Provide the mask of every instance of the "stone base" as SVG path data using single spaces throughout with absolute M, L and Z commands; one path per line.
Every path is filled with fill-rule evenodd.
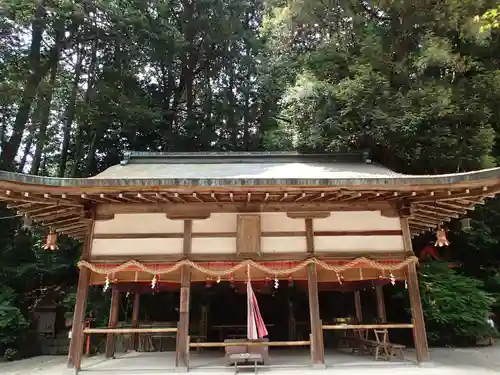
M 317 363 L 318 364 L 313 364 L 312 367 L 314 369 L 326 369 L 326 365 L 325 364 Z

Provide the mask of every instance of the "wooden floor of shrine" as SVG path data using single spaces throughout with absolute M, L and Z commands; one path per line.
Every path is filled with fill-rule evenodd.
M 136 352 L 132 351 L 125 353 L 117 353 L 115 359 L 106 359 L 97 357 L 83 358 L 82 371 L 89 372 L 99 372 L 103 371 L 110 374 L 128 374 L 144 372 L 156 372 L 175 371 L 175 352 Z M 331 350 L 325 351 L 325 360 L 327 368 L 332 368 L 355 366 L 389 366 L 398 368 L 402 366 L 417 366 L 414 351 L 410 349 L 405 352 L 405 361 L 395 360 L 390 362 L 382 360 L 374 361 L 372 357 L 365 355 L 353 354 L 349 352 L 340 350 Z M 307 368 L 311 368 L 310 352 L 306 349 L 287 350 L 270 348 L 270 363 L 260 370 L 272 369 L 281 370 Z M 219 371 L 226 370 L 231 373 L 235 373 L 233 367 L 228 366 L 223 351 L 213 351 L 191 352 L 190 357 L 190 372 L 205 371 Z M 253 371 L 245 370 L 241 373 L 253 373 Z

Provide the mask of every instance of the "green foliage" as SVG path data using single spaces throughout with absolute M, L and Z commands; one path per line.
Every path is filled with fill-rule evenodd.
M 0 354 L 10 349 L 12 351 L 18 344 L 23 332 L 29 325 L 27 321 L 20 310 L 15 304 L 16 299 L 14 290 L 5 286 L 0 292 Z
M 482 16 L 476 16 L 474 21 L 482 23 L 480 30 L 483 32 L 487 30 L 496 29 L 496 28 L 500 28 L 500 6 L 496 6 L 498 7 L 487 10 Z
M 490 314 L 495 300 L 492 295 L 483 289 L 483 283 L 473 278 L 464 276 L 449 268 L 447 263 L 431 262 L 423 266 L 420 271 L 420 283 L 421 295 L 429 341 L 434 344 L 468 344 L 475 343 L 477 339 L 493 336 L 498 334 L 486 321 Z

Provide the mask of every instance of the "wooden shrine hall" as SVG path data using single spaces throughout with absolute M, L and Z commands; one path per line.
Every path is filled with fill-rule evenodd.
M 429 355 L 417 276 L 417 260 L 412 249 L 411 237 L 428 230 L 436 231 L 438 246 L 446 243 L 442 224 L 463 215 L 500 191 L 500 168 L 446 175 L 426 176 L 401 175 L 371 162 L 365 153 L 319 155 L 290 153 L 163 153 L 127 152 L 122 162 L 91 178 L 77 179 L 42 177 L 0 171 L 0 199 L 7 201 L 9 208 L 30 218 L 48 231 L 46 249 L 57 250 L 57 236 L 69 236 L 84 243 L 78 266 L 80 270 L 68 362 L 70 368 L 80 369 L 85 334 L 107 334 L 106 354 L 112 357 L 114 335 L 125 333 L 137 335 L 158 332 L 170 332 L 176 335 L 176 367 L 188 370 L 190 348 L 228 346 L 225 342 L 197 342 L 189 338 L 190 286 L 207 280 L 244 282 L 251 276 L 252 282 L 267 279 L 278 281 L 297 280 L 306 285 L 310 319 L 310 335 L 305 340 L 284 342 L 260 341 L 249 345 L 281 346 L 308 345 L 313 366 L 325 366 L 323 333 L 327 330 L 407 328 L 412 330 L 418 361 L 425 361 Z M 412 321 L 399 324 L 387 322 L 381 287 L 377 285 L 377 298 L 380 324 L 369 326 L 359 321 L 324 325 L 319 316 L 318 289 L 322 284 L 343 285 L 367 280 L 406 283 L 411 305 Z M 120 287 L 125 284 L 152 287 L 167 284 L 180 290 L 178 326 L 167 328 L 142 328 L 137 326 L 138 293 L 134 301 L 135 322 L 131 328 L 116 328 Z M 105 328 L 88 328 L 84 326 L 87 295 L 91 284 L 113 289 L 109 326 Z M 359 291 L 355 296 L 357 312 L 360 304 Z

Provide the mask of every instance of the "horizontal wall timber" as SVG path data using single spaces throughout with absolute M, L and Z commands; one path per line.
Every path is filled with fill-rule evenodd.
M 186 256 L 181 252 L 168 254 L 138 255 L 132 258 L 136 260 L 145 263 L 173 263 L 184 259 L 188 259 L 198 262 L 215 262 L 219 261 L 232 262 L 239 262 L 243 259 L 235 254 L 206 253 L 204 254 L 190 254 Z M 375 253 L 369 250 L 357 250 L 355 251 L 339 251 L 331 252 L 315 251 L 314 257 L 323 260 L 352 260 L 364 256 L 376 260 L 403 260 L 411 256 L 415 256 L 413 252 L 406 252 L 403 250 L 395 252 L 379 252 Z M 312 254 L 305 252 L 300 253 L 296 252 L 283 252 L 281 253 L 264 253 L 259 256 L 252 257 L 247 255 L 244 258 L 253 259 L 264 262 L 267 261 L 300 261 L 309 258 Z M 89 261 L 99 263 L 124 263 L 132 259 L 126 255 L 93 255 Z
M 97 233 L 92 237 L 95 239 L 133 239 L 156 238 L 183 238 L 184 234 L 182 233 Z M 313 236 L 322 237 L 351 236 L 402 236 L 402 230 L 369 230 L 367 231 L 315 231 Z M 208 232 L 204 233 L 192 233 L 192 238 L 230 238 L 238 236 L 236 232 Z M 262 237 L 306 237 L 306 231 L 280 231 L 278 232 L 262 232 Z
M 121 214 L 146 213 L 163 213 L 167 214 L 171 217 L 188 217 L 191 215 L 201 216 L 212 213 L 235 212 L 245 212 L 249 213 L 254 212 L 310 212 L 317 211 L 321 212 L 342 211 L 380 211 L 394 208 L 392 204 L 388 202 L 337 203 L 289 203 L 273 202 L 261 204 L 233 202 L 234 203 L 195 203 L 173 204 L 120 204 L 116 203 L 102 204 L 97 205 L 96 210 L 98 215 Z

